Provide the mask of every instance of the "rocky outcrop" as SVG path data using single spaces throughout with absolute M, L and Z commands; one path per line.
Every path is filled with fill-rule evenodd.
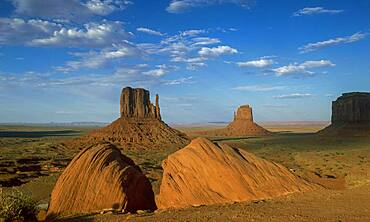
M 238 121 L 253 122 L 253 118 L 252 109 L 249 105 L 242 105 L 237 109 L 236 114 L 234 111 L 234 121 Z
M 159 97 L 160 96 L 156 95 L 156 105 L 154 106 L 150 101 L 150 96 L 149 91 L 141 88 L 135 88 L 127 87 L 122 90 L 120 101 L 120 112 L 121 118 L 150 118 L 161 119 L 159 107 Z
M 48 213 L 49 218 L 88 213 L 96 213 L 105 210 L 109 210 L 119 212 L 135 212 L 138 210 L 156 210 L 156 205 L 154 199 L 154 194 L 150 182 L 132 160 L 125 156 L 114 146 L 110 144 L 99 144 L 81 151 L 70 163 L 59 178 L 52 192 Z
M 327 135 L 354 136 L 370 136 L 370 93 L 364 92 L 352 92 L 350 93 L 344 93 L 334 101 L 332 103 L 332 110 L 331 125 L 318 133 Z
M 93 131 L 87 135 L 64 143 L 68 147 L 81 149 L 100 142 L 109 142 L 116 145 L 125 150 L 161 149 L 173 147 L 180 148 L 187 144 L 189 141 L 187 136 L 179 131 L 172 128 L 162 121 L 159 106 L 159 96 L 156 94 L 155 106 L 150 102 L 149 91 L 139 88 L 133 88 L 127 87 L 122 90 L 120 102 L 120 117 L 109 125 L 107 126 Z
M 263 199 L 284 195 L 296 192 L 306 191 L 314 189 L 316 185 L 311 184 L 297 177 L 282 165 L 259 158 L 243 150 L 238 149 L 234 149 L 225 144 L 215 144 L 208 140 L 203 138 L 196 138 L 189 145 L 169 156 L 162 164 L 164 171 L 159 195 L 156 197 L 158 208 L 180 208 L 184 207 L 215 204 Z
M 272 133 L 257 124 L 253 121 L 253 117 L 252 108 L 248 105 L 241 105 L 234 114 L 234 119 L 226 128 L 214 130 L 200 132 L 196 132 L 202 135 L 209 136 L 233 136 L 237 137 L 254 136 L 264 136 L 269 135 Z

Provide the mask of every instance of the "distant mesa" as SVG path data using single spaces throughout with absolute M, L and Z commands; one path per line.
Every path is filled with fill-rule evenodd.
M 145 176 L 137 165 L 130 159 L 122 154 L 120 150 L 110 143 L 98 144 L 85 149 L 76 155 L 58 179 L 51 195 L 50 205 L 47 213 L 49 218 L 61 217 L 79 214 L 98 213 L 101 211 L 128 212 L 135 212 L 138 210 L 155 210 L 156 206 L 153 191 L 150 182 Z
M 344 93 L 334 101 L 332 103 L 332 110 L 331 125 L 319 132 L 319 134 L 328 135 L 353 136 L 370 136 L 370 92 L 351 92 L 349 93 Z
M 226 203 L 242 201 L 265 199 L 298 192 L 308 191 L 318 187 L 294 175 L 282 165 L 259 158 L 241 149 L 235 149 L 225 144 L 214 144 L 210 140 L 203 138 L 196 138 L 188 146 L 170 155 L 167 159 L 163 161 L 162 166 L 164 171 L 160 188 L 160 193 L 156 196 L 156 200 L 158 208 L 180 208 L 194 206 Z
M 74 140 L 65 142 L 66 147 L 76 147 L 80 149 L 99 142 L 109 142 L 115 144 L 123 149 L 131 149 L 135 150 L 146 149 L 158 149 L 172 147 L 182 147 L 189 142 L 188 137 L 183 133 L 170 127 L 164 122 L 161 119 L 159 104 L 159 97 L 157 94 L 155 105 L 150 102 L 150 95 L 149 91 L 141 88 L 135 88 L 127 87 L 122 90 L 120 101 L 120 117 L 109 125 L 103 128 L 93 131 L 87 135 Z
M 227 128 L 214 130 L 199 132 L 201 135 L 214 136 L 234 136 L 238 137 L 249 136 L 264 136 L 272 134 L 271 132 L 265 129 L 254 122 L 252 108 L 248 105 L 243 105 L 238 108 L 236 112 L 234 112 L 234 117 L 233 121 L 226 127 Z

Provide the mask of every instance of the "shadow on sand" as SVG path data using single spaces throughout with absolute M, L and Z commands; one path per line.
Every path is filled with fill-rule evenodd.
M 51 137 L 53 136 L 58 137 L 71 136 L 80 134 L 80 131 L 72 130 L 62 130 L 58 131 L 0 131 L 0 137 L 7 138 L 34 138 Z

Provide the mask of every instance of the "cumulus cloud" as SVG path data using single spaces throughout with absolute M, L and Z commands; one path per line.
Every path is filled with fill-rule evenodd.
M 286 89 L 286 86 L 278 86 L 260 85 L 247 85 L 245 86 L 239 86 L 232 88 L 232 89 L 240 91 L 257 92 L 264 92 L 271 91 L 282 90 Z
M 231 46 L 220 46 L 211 48 L 206 47 L 202 47 L 198 52 L 199 55 L 203 57 L 217 57 L 226 54 L 234 54 L 238 53 L 238 50 L 230 47 Z
M 358 32 L 354 34 L 353 35 L 344 37 L 340 37 L 323 41 L 318 42 L 314 43 L 310 43 L 299 48 L 300 53 L 305 53 L 314 51 L 324 48 L 336 45 L 350 43 L 359 41 L 365 38 L 367 34 L 359 32 Z
M 172 0 L 166 10 L 171 13 L 180 13 L 196 7 L 201 7 L 213 5 L 226 4 L 226 3 L 233 4 L 237 5 L 241 7 L 246 7 L 249 5 L 246 3 L 250 2 L 247 0 Z
M 30 45 L 43 46 L 47 46 L 49 45 L 56 46 L 76 47 L 74 46 L 82 47 L 80 46 L 97 47 L 106 46 L 116 42 L 118 42 L 122 39 L 126 39 L 131 35 L 124 31 L 122 27 L 122 23 L 117 21 L 115 22 L 105 21 L 105 20 L 101 23 L 97 23 L 93 22 L 85 24 L 84 27 L 80 29 L 76 28 L 64 28 L 64 27 L 59 30 L 54 32 L 50 37 L 31 40 Z
M 303 98 L 312 97 L 313 95 L 309 93 L 292 93 L 294 94 L 290 94 L 284 95 L 274 96 L 275 99 L 296 99 Z
M 146 33 L 152 35 L 163 36 L 164 34 L 158 31 L 147 28 L 141 27 L 140 27 L 136 29 L 139 33 L 140 32 Z
M 302 9 L 301 9 L 293 13 L 293 16 L 302 16 L 306 15 L 323 14 L 338 14 L 343 12 L 345 10 L 324 9 L 326 8 L 320 7 L 307 7 Z
M 0 31 L 3 35 L 0 35 L 0 44 L 20 44 L 32 46 L 50 46 L 73 47 L 104 47 L 120 42 L 124 39 L 131 37 L 130 33 L 125 31 L 121 22 L 108 21 L 104 20 L 98 23 L 96 22 L 92 22 L 85 24 L 81 27 L 66 26 L 63 24 L 37 19 L 25 20 L 17 18 L 0 18 Z
M 288 66 L 284 66 L 277 68 L 271 70 L 276 73 L 277 76 L 289 75 L 290 74 L 299 74 L 299 73 L 311 75 L 315 73 L 309 70 L 310 69 L 315 68 L 326 67 L 330 67 L 335 66 L 335 64 L 328 60 L 319 60 L 315 61 L 305 61 L 304 63 L 298 64 L 297 63 L 286 65 Z
M 15 8 L 15 13 L 19 15 L 26 16 L 41 18 L 46 19 L 60 19 L 69 20 L 77 22 L 85 20 L 95 15 L 101 15 L 99 16 L 107 15 L 115 11 L 121 10 L 125 9 L 128 5 L 132 4 L 132 2 L 125 0 L 90 0 L 86 1 L 76 0 L 46 0 L 11 0 Z
M 242 62 L 237 62 L 236 64 L 240 67 L 248 67 L 263 68 L 271 65 L 274 64 L 274 60 L 272 59 L 260 58 L 262 59 L 257 60 L 253 60 Z

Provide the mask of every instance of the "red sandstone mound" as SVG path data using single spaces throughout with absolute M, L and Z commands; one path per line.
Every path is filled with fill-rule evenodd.
M 319 132 L 319 134 L 323 135 L 342 136 L 370 136 L 370 93 L 360 92 L 353 92 L 351 93 L 345 93 L 341 96 L 337 98 L 337 100 L 332 102 L 332 122 L 330 126 Z
M 269 135 L 272 133 L 255 123 L 253 120 L 252 108 L 248 105 L 241 105 L 237 110 L 236 115 L 234 112 L 234 119 L 226 128 L 222 129 L 207 131 L 200 132 L 200 134 L 206 135 L 209 136 L 234 136 L 238 137 L 249 136 L 264 136 Z
M 154 210 L 156 207 L 154 196 L 150 182 L 132 160 L 125 156 L 113 145 L 107 143 L 96 145 L 81 151 L 70 163 L 59 178 L 52 192 L 48 214 L 48 218 L 78 214 L 91 213 L 95 213 L 104 210 L 111 210 L 119 212 L 135 212 L 138 210 Z
M 103 141 L 109 142 L 125 149 L 156 149 L 170 147 L 172 146 L 181 147 L 185 145 L 189 142 L 188 138 L 185 134 L 170 127 L 165 123 L 161 119 L 159 104 L 159 96 L 156 94 L 156 105 L 150 104 L 150 98 L 149 91 L 139 88 L 134 89 L 126 86 L 122 91 L 120 103 L 120 115 L 122 116 L 106 127 L 96 130 L 85 136 L 65 143 L 69 147 L 77 147 L 81 149 L 84 147 Z
M 208 140 L 203 138 L 196 138 L 189 145 L 169 156 L 162 164 L 164 171 L 159 195 L 156 197 L 158 208 L 179 208 L 191 206 L 204 205 L 242 201 L 265 199 L 297 192 L 312 190 L 315 186 L 297 177 L 282 165 L 259 158 L 243 150 L 234 149 L 225 144 L 215 144 Z

